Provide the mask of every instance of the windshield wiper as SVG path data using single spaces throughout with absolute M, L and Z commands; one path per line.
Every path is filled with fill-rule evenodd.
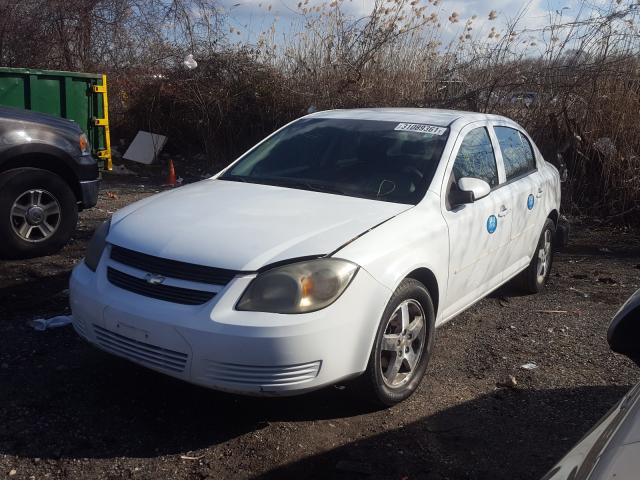
M 306 183 L 307 186 L 316 191 L 328 193 L 332 193 L 342 195 L 346 195 L 345 191 L 335 186 L 331 185 L 315 183 Z
M 267 178 L 266 181 L 273 182 L 274 185 L 303 189 L 326 193 L 331 193 L 345 195 L 345 192 L 335 186 L 319 183 L 286 178 Z
M 305 182 L 300 181 L 293 179 L 277 177 L 249 177 L 249 181 L 256 183 L 277 186 L 297 188 L 301 188 L 305 189 L 309 187 Z
M 246 183 L 250 181 L 246 177 L 237 175 L 230 174 L 226 174 L 218 178 L 221 180 L 237 181 Z
M 276 186 L 288 187 L 334 194 L 347 195 L 344 191 L 334 186 L 320 183 L 310 182 L 288 178 L 278 177 L 250 177 L 227 174 L 220 177 L 221 180 L 240 181 L 240 182 L 264 184 Z

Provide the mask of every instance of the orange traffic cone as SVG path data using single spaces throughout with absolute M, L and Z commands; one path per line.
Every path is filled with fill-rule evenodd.
M 172 159 L 170 159 L 169 162 L 169 169 L 167 178 L 166 183 L 166 185 L 170 186 L 175 187 L 177 183 L 176 175 L 174 165 Z

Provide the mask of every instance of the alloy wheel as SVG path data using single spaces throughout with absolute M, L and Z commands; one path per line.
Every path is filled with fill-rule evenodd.
M 388 387 L 397 388 L 409 382 L 413 377 L 415 371 L 418 367 L 426 342 L 427 329 L 425 323 L 425 313 L 420 303 L 415 300 L 410 299 L 404 301 L 397 307 L 389 318 L 384 332 L 380 354 L 380 367 L 383 381 Z
M 543 283 L 549 271 L 551 259 L 551 247 L 552 243 L 551 238 L 551 231 L 548 229 L 544 232 L 543 243 L 538 251 L 537 255 L 538 259 L 537 268 L 537 279 L 539 283 Z
M 30 189 L 17 197 L 10 210 L 10 221 L 13 231 L 23 240 L 30 242 L 39 242 L 44 241 L 51 237 L 57 230 L 61 222 L 61 209 L 60 204 L 54 195 L 47 191 L 42 189 Z

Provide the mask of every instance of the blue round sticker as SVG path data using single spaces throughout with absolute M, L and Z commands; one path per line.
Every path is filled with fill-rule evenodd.
M 532 210 L 534 206 L 535 200 L 533 193 L 528 196 L 527 203 L 527 208 L 530 210 Z
M 497 217 L 494 215 L 490 215 L 492 216 L 488 217 L 487 224 L 487 231 L 491 234 L 492 234 L 496 231 L 497 227 Z

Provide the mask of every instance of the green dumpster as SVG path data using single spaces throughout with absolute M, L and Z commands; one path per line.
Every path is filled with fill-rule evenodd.
M 111 159 L 107 88 L 107 76 L 101 74 L 10 68 L 0 67 L 0 105 L 33 110 L 76 121 L 87 135 L 96 155 L 104 162 L 103 167 L 111 171 Z

